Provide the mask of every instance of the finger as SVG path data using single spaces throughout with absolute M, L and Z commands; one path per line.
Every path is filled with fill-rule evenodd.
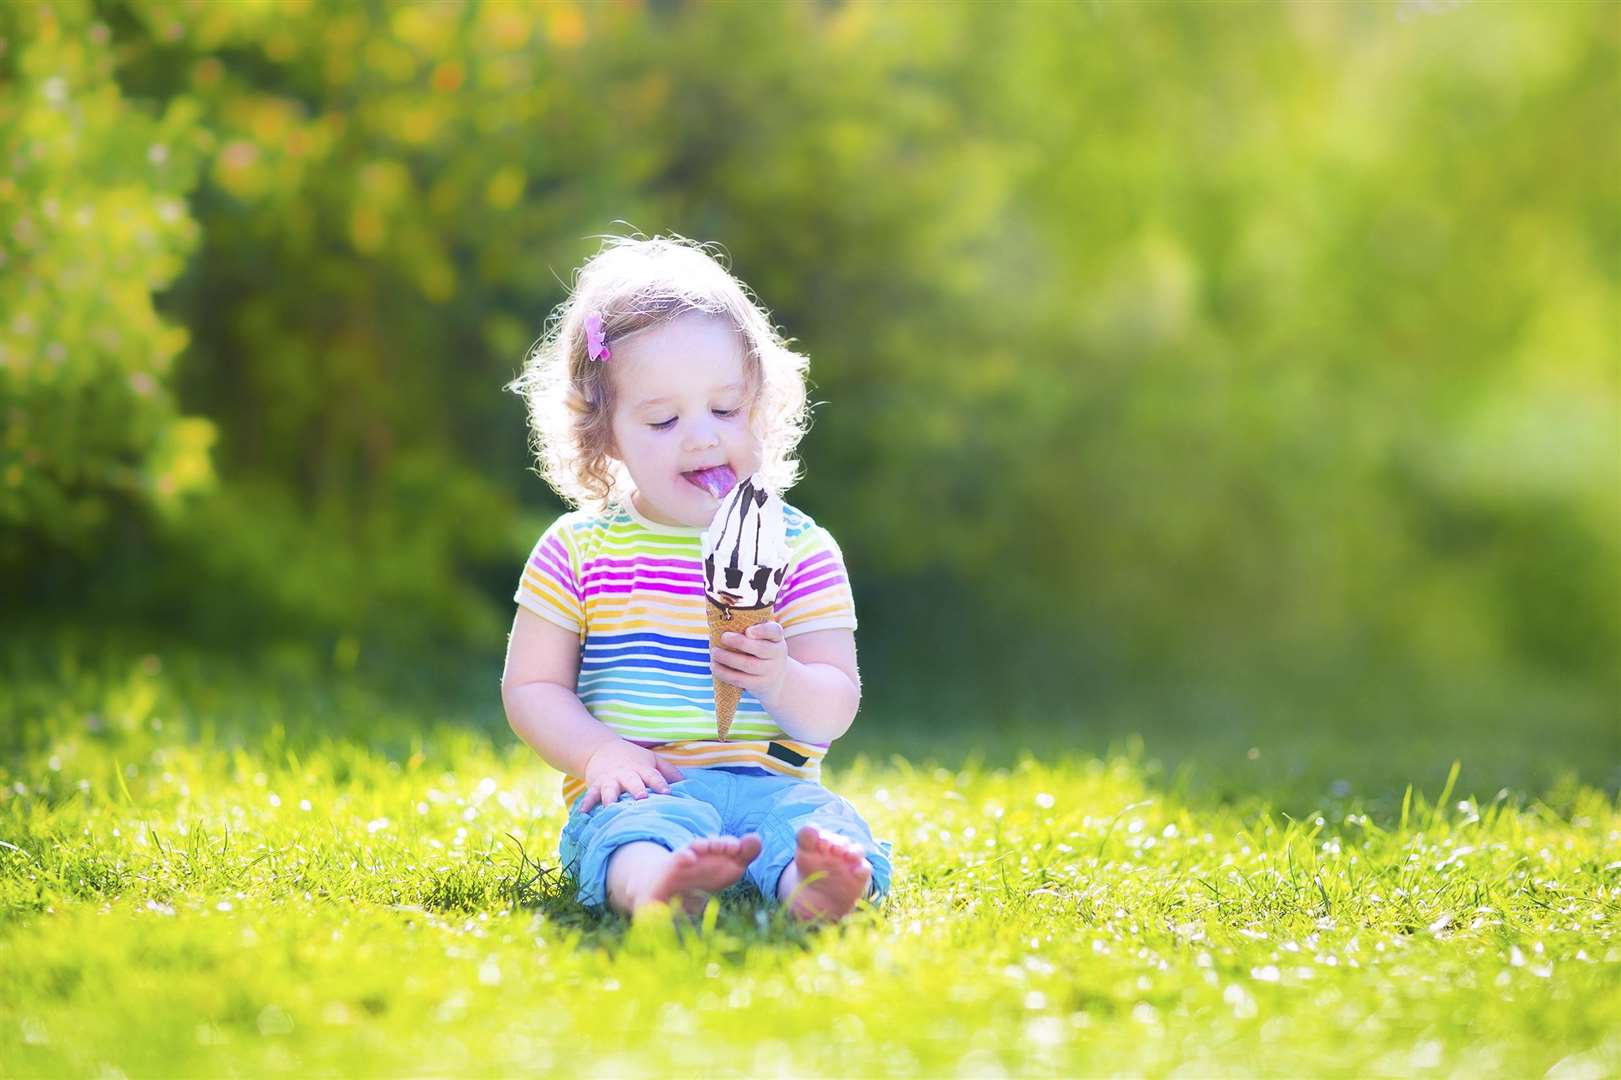
M 641 770 L 640 775 L 646 783 L 648 789 L 667 794 L 670 786 L 657 768 L 648 767 Z
M 673 781 L 684 779 L 684 773 L 672 763 L 662 758 L 655 757 L 655 764 L 659 772 L 667 779 Z
M 723 636 L 723 651 L 758 657 L 767 656 L 773 644 L 766 641 L 758 641 L 740 634 L 729 632 Z
M 593 789 L 588 791 L 584 799 L 581 801 L 579 809 L 582 814 L 587 813 L 596 806 L 599 799 L 599 794 L 597 790 Z
M 611 805 L 617 801 L 622 789 L 616 780 L 610 778 L 602 783 L 600 790 L 600 800 L 603 805 Z
M 747 632 L 751 637 L 775 643 L 781 643 L 784 639 L 784 631 L 780 624 L 774 621 L 766 621 L 751 627 Z
M 740 689 L 749 689 L 748 683 L 751 677 L 747 673 L 728 668 L 722 667 L 717 670 L 715 677 L 722 682 Z
M 646 786 L 639 774 L 634 771 L 621 776 L 620 781 L 624 790 L 638 800 L 647 798 L 647 791 Z
M 763 667 L 765 661 L 757 657 L 742 653 L 726 651 L 721 658 L 721 662 L 731 669 L 753 674 L 759 673 L 756 669 Z
M 736 643 L 736 647 L 753 655 L 767 658 L 782 653 L 785 648 L 780 630 L 770 630 L 758 633 L 762 628 L 758 626 L 747 631 L 750 636 L 743 637 Z

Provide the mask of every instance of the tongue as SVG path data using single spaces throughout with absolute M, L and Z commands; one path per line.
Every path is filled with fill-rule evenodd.
M 736 475 L 730 466 L 724 465 L 686 474 L 689 481 L 704 489 L 718 499 L 724 497 L 737 483 Z

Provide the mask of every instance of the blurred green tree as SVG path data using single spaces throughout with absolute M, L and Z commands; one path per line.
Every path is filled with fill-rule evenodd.
M 1621 232 L 1618 32 L 1603 5 L 1477 5 L 1439 10 L 1339 5 L 377 5 L 110 0 L 48 41 L 25 33 L 36 74 L 8 81 L 0 108 L 62 131 L 42 93 L 69 47 L 118 61 L 99 76 L 127 114 L 175 129 L 112 143 L 139 169 L 156 141 L 172 156 L 140 184 L 158 207 L 191 189 L 190 154 L 207 153 L 190 206 L 202 239 L 164 303 L 191 341 L 167 385 L 219 430 L 217 494 L 90 566 L 78 555 L 56 577 L 158 612 L 231 626 L 246 595 L 260 627 L 498 642 L 519 557 L 558 506 L 527 477 L 521 407 L 501 392 L 600 231 L 632 226 L 714 240 L 811 356 L 819 408 L 795 502 L 834 525 L 855 573 L 867 631 L 918 648 L 1019 649 L 1023 642 L 982 628 L 1020 624 L 1077 672 L 1076 649 L 1127 668 L 1381 671 L 1463 685 L 1496 670 L 1614 693 L 1621 628 Z M 7 278 L 3 334 L 32 303 L 66 304 L 34 276 Z M 68 511 L 11 487 L 9 512 L 93 537 Z M 78 170 L 13 182 L 36 207 L 85 180 Z M 202 478 L 206 427 L 139 443 L 192 448 L 183 475 Z M 5 384 L 11 416 L 48 416 Z M 7 351 L 37 371 L 46 338 Z M 8 466 L 34 443 L 7 427 Z M 190 227 L 183 207 L 166 235 L 178 244 Z
M 108 28 L 81 5 L 20 4 L 0 10 L 0 111 L 0 237 L 0 409 L 5 417 L 0 447 L 0 562 L 20 564 L 29 546 L 49 542 L 88 556 L 122 506 L 173 511 L 184 494 L 208 487 L 212 477 L 207 452 L 215 429 L 207 418 L 180 416 L 168 383 L 173 361 L 187 343 L 186 329 L 165 322 L 154 309 L 154 294 L 175 280 L 196 240 L 197 226 L 186 205 L 207 140 L 191 102 L 176 99 L 157 111 L 139 108 L 120 93 Z

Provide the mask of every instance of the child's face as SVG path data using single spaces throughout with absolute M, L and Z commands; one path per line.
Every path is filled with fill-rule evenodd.
M 738 482 L 759 469 L 762 449 L 750 429 L 742 344 L 730 324 L 722 319 L 689 313 L 631 336 L 622 343 L 611 342 L 611 372 L 617 396 L 612 419 L 613 456 L 624 463 L 637 489 L 632 499 L 640 513 L 659 523 L 692 527 L 707 527 L 720 505 L 720 498 L 688 479 L 686 473 L 720 465 L 729 466 Z

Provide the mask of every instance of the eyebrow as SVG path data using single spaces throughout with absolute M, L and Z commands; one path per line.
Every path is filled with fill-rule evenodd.
M 641 409 L 654 405 L 665 403 L 673 399 L 670 397 L 658 397 L 639 402 L 634 408 Z M 746 389 L 746 384 L 735 382 L 716 388 L 716 392 L 720 392 L 736 390 L 740 391 Z

